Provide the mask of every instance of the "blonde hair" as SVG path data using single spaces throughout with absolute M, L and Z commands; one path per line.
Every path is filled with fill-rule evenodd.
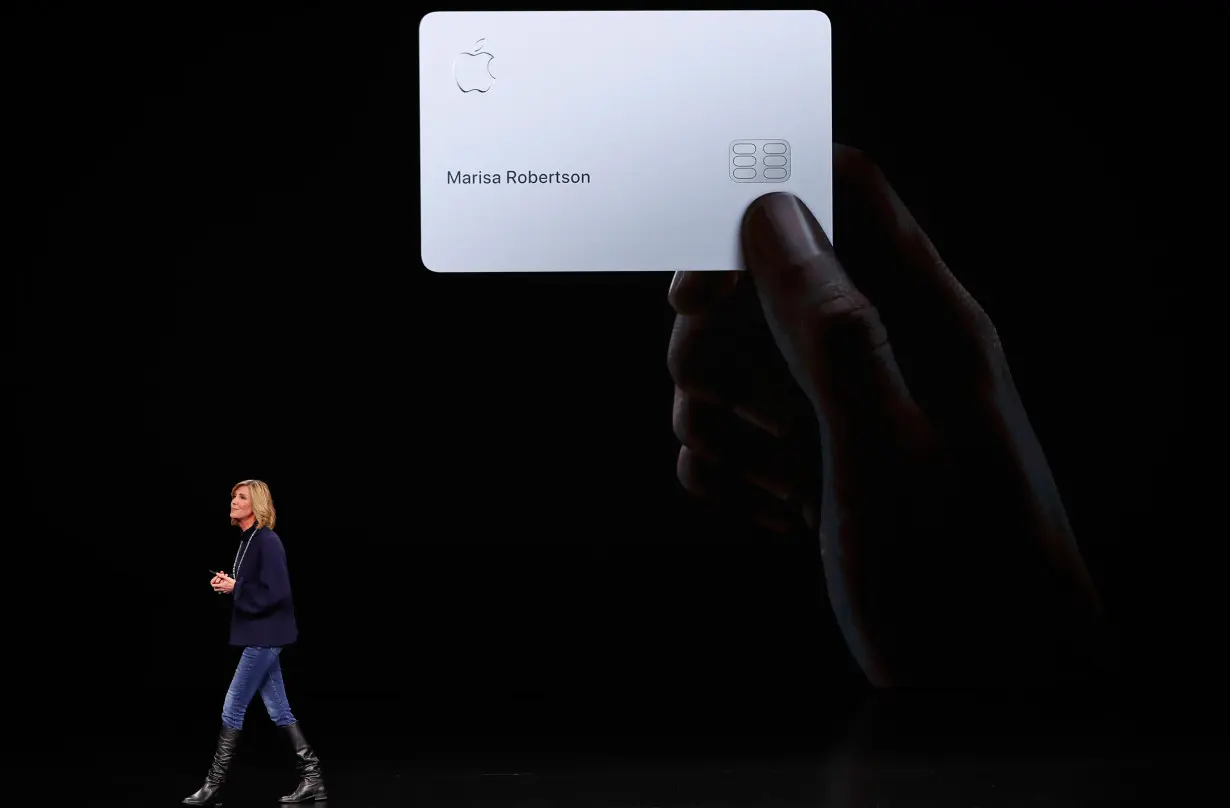
M 245 486 L 249 488 L 249 498 L 254 516 L 258 527 L 273 529 L 276 521 L 276 512 L 268 485 L 261 480 L 249 479 L 235 484 L 231 490 L 232 498 L 237 489 Z M 231 519 L 231 525 L 239 524 L 235 519 Z

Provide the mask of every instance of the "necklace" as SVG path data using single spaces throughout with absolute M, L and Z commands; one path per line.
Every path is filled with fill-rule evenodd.
M 255 533 L 259 529 L 259 525 L 254 525 L 251 535 L 246 538 L 248 539 L 241 541 L 240 549 L 237 549 L 236 557 L 232 572 L 232 578 L 237 580 L 237 574 L 242 565 L 247 550 Z

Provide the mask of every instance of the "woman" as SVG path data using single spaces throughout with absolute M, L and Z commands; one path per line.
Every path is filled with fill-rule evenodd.
M 283 647 L 298 639 L 284 548 L 274 529 L 275 511 L 268 486 L 260 480 L 246 480 L 233 486 L 230 510 L 231 523 L 242 530 L 231 574 L 217 572 L 210 584 L 219 595 L 228 594 L 234 598 L 229 644 L 245 648 L 223 704 L 221 729 L 214 758 L 202 788 L 182 801 L 190 806 L 211 804 L 224 783 L 242 729 L 245 711 L 258 691 L 273 722 L 285 732 L 296 755 L 301 781 L 293 793 L 280 799 L 284 804 L 326 799 L 326 793 L 319 762 L 289 707 L 278 658 Z

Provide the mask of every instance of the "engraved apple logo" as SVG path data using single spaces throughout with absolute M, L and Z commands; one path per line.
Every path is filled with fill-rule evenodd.
M 490 70 L 490 65 L 494 57 L 491 53 L 484 51 L 483 47 L 486 40 L 483 38 L 476 41 L 473 51 L 463 52 L 457 56 L 453 66 L 454 77 L 458 87 L 464 93 L 472 92 L 485 93 L 489 91 L 493 85 L 495 79 Z

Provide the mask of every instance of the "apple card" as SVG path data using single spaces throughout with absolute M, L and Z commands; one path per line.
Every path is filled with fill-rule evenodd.
M 788 191 L 803 199 L 833 238 L 832 171 L 831 37 L 829 19 L 819 11 L 703 11 L 437 12 L 424 16 L 419 30 L 421 235 L 422 263 L 433 272 L 586 272 L 742 269 L 738 235 L 743 212 L 753 200 L 769 192 Z

